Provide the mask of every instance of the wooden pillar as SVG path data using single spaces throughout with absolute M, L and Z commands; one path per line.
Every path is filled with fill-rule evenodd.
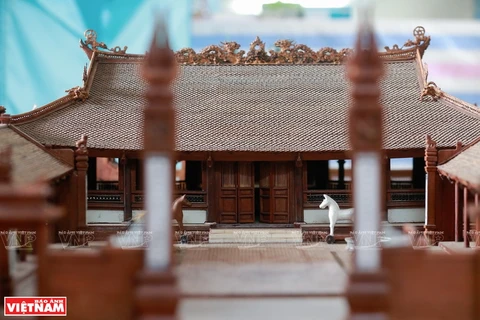
M 357 39 L 354 56 L 350 60 L 346 71 L 351 83 L 353 103 L 350 109 L 350 139 L 353 150 L 353 201 L 355 210 L 354 235 L 359 235 L 377 243 L 382 211 L 382 200 L 385 180 L 383 167 L 384 155 L 382 150 L 383 144 L 383 121 L 382 108 L 380 104 L 380 87 L 379 82 L 384 73 L 383 62 L 379 59 L 370 13 L 367 8 L 361 8 L 365 10 L 359 13 L 359 19 L 361 23 Z M 354 260 L 354 270 L 351 275 L 346 295 L 350 306 L 350 314 L 349 319 L 388 319 L 388 298 L 387 283 L 381 262 L 381 252 L 379 248 L 368 248 L 362 247 L 357 243 L 355 247 Z
M 480 231 L 480 215 L 476 215 L 476 227 L 477 235 Z M 475 195 L 475 200 L 474 204 L 477 209 L 479 208 L 479 195 L 477 192 Z
M 124 205 L 124 221 L 130 221 L 132 218 L 132 182 L 131 180 L 132 176 L 131 172 L 132 164 L 132 160 L 126 158 L 126 157 L 124 152 L 120 160 L 121 165 L 120 167 L 123 172 L 123 176 L 124 184 L 123 182 Z
M 383 199 L 383 204 L 382 206 L 384 211 L 383 212 L 382 221 L 388 222 L 388 209 L 389 195 L 389 191 L 391 188 L 391 172 L 390 158 L 386 155 L 385 154 L 384 161 L 384 167 L 383 165 L 384 175 L 385 181 L 383 185 L 384 191 L 383 189 L 383 194 L 382 201 Z
M 176 319 L 176 310 L 179 297 L 172 262 L 173 250 L 171 221 L 173 217 L 171 206 L 175 179 L 172 175 L 174 166 L 173 160 L 175 120 L 171 84 L 176 75 L 177 69 L 175 58 L 168 44 L 168 38 L 163 21 L 157 24 L 149 52 L 145 59 L 143 70 L 143 76 L 150 83 L 146 93 L 147 103 L 144 115 L 145 178 L 146 220 L 147 231 L 152 232 L 151 248 L 146 252 L 146 262 L 143 269 L 139 274 L 135 296 L 135 319 L 156 319 L 171 320 Z
M 460 191 L 459 189 L 460 187 L 458 182 L 455 182 L 455 241 L 457 242 L 461 241 L 461 234 L 462 236 L 461 227 L 462 216 L 461 213 L 461 201 L 459 193 Z
M 212 159 L 211 155 L 209 155 L 206 162 L 207 166 L 207 194 L 208 200 L 207 222 L 217 222 L 216 211 L 216 204 L 217 200 L 216 196 L 215 175 L 215 164 Z
M 425 171 L 427 175 L 426 187 L 426 205 L 425 212 L 426 210 L 425 229 L 433 232 L 436 227 L 436 195 L 438 175 L 437 171 L 438 157 L 438 152 L 436 143 L 428 134 L 426 137 L 425 158 L 424 156 L 425 164 Z
M 342 160 L 338 160 L 338 167 L 339 165 L 338 174 L 338 189 L 345 189 L 345 171 L 344 167 L 345 163 L 345 160 L 341 159 Z
M 470 247 L 468 234 L 469 230 L 469 226 L 468 207 L 467 203 L 468 201 L 468 191 L 467 187 L 464 187 L 463 190 L 463 236 L 465 247 L 468 248 Z
M 304 184 L 303 183 L 304 179 L 303 175 L 304 173 L 303 162 L 301 158 L 300 154 L 298 154 L 295 166 L 294 178 L 295 200 L 296 222 L 300 223 L 304 223 L 303 197 L 303 188 Z
M 86 135 L 82 135 L 80 140 L 76 141 L 75 159 L 75 163 L 77 183 L 77 203 L 78 207 L 77 224 L 77 228 L 86 226 L 87 200 L 87 180 L 88 160 L 89 162 L 88 155 L 87 142 L 88 138 Z

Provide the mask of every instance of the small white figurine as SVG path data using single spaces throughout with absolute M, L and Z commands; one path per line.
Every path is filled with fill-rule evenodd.
M 330 229 L 330 233 L 326 238 L 328 244 L 334 243 L 334 228 L 337 220 L 349 220 L 353 222 L 354 216 L 353 214 L 354 212 L 353 208 L 341 210 L 339 206 L 336 201 L 329 196 L 324 193 L 324 198 L 323 202 L 318 207 L 322 209 L 329 207 L 328 213 Z

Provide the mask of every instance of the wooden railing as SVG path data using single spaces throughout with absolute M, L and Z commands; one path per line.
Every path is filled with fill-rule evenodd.
M 425 189 L 399 189 L 395 190 L 391 189 L 387 191 L 387 207 L 422 207 L 425 203 Z M 352 207 L 352 194 L 351 190 L 309 190 L 303 192 L 303 200 L 305 208 L 317 208 L 324 199 L 323 194 L 327 194 L 337 202 L 340 207 Z
M 340 207 L 351 207 L 352 203 L 351 198 L 351 190 L 309 190 L 304 192 L 304 197 L 303 201 L 304 203 L 304 207 L 309 208 L 317 208 L 324 199 L 323 194 L 327 194 L 338 203 Z
M 392 207 L 421 207 L 425 205 L 425 189 L 404 189 L 400 190 L 387 190 L 387 206 Z
M 187 191 L 189 190 L 179 191 L 177 189 L 174 193 L 174 199 L 178 198 L 184 194 L 186 194 L 186 199 L 192 204 L 191 207 L 185 206 L 183 208 L 207 208 L 208 204 L 207 203 L 207 193 L 204 191 Z M 144 209 L 144 191 L 133 191 L 132 194 L 132 208 L 137 209 Z
M 88 190 L 87 199 L 87 204 L 89 209 L 104 209 L 108 208 L 115 209 L 119 208 L 123 209 L 124 205 L 124 196 L 123 191 L 113 190 Z
M 96 190 L 119 190 L 119 182 L 117 181 L 97 181 L 96 184 Z
M 343 182 L 343 187 L 340 182 L 336 181 L 329 181 L 328 184 L 328 190 L 351 190 L 352 185 L 351 181 L 347 181 Z M 390 185 L 390 189 L 395 189 L 393 190 L 402 189 L 413 189 L 413 182 L 409 181 L 391 181 Z

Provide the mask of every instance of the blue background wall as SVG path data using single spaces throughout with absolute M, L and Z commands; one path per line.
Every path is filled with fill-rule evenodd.
M 0 0 L 0 104 L 6 107 L 8 113 L 15 114 L 32 110 L 34 104 L 39 107 L 65 95 L 65 90 L 82 84 L 83 66 L 89 61 L 79 46 L 79 40 L 83 38 L 84 30 L 93 29 L 97 32 L 97 40 L 104 42 L 110 47 L 127 45 L 129 53 L 144 53 L 148 48 L 153 31 L 155 15 L 161 12 L 167 13 L 171 47 L 176 50 L 190 45 L 191 13 L 191 0 L 11 0 Z

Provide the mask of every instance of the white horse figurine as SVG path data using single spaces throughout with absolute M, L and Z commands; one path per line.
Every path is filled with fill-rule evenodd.
M 339 206 L 336 201 L 329 196 L 324 193 L 324 198 L 323 202 L 319 206 L 319 208 L 324 209 L 328 206 L 329 208 L 328 213 L 330 229 L 330 234 L 327 238 L 327 243 L 333 243 L 334 239 L 334 228 L 337 220 L 349 220 L 353 222 L 354 217 L 353 213 L 355 212 L 353 208 L 341 210 Z

